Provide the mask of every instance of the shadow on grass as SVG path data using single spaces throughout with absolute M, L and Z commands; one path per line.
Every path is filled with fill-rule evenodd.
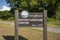
M 14 40 L 14 36 L 4 36 L 2 37 L 6 40 Z M 19 36 L 19 40 L 29 40 L 21 36 Z

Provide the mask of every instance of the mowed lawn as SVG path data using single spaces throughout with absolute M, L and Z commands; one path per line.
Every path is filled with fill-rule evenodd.
M 29 28 L 19 28 L 21 27 L 18 28 L 19 34 L 18 32 L 19 36 L 19 40 L 43 40 L 43 32 L 44 31 L 35 29 Z M 9 24 L 5 24 L 1 23 L 3 24 L 0 23 L 0 40 L 14 40 L 14 35 L 15 37 L 14 32 L 14 26 Z M 50 40 L 60 40 L 60 33 L 58 33 L 48 32 L 47 35 L 47 39 Z
M 47 27 L 55 28 L 59 28 L 60 30 L 60 21 L 53 21 L 51 22 L 47 22 Z

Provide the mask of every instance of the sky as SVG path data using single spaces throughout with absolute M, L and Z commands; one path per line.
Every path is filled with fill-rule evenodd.
M 5 11 L 5 10 L 9 11 L 10 9 L 9 4 L 7 4 L 6 0 L 0 0 L 0 11 Z

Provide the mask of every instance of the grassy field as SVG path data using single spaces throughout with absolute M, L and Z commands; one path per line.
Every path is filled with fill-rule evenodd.
M 50 22 L 47 22 L 47 27 L 59 28 L 60 28 L 60 21 L 54 21 Z
M 19 33 L 19 40 L 43 40 L 43 31 L 35 29 L 29 28 L 20 28 L 18 29 Z M 13 25 L 5 24 L 1 24 L 0 22 L 0 40 L 14 40 L 14 26 Z M 47 39 L 50 40 L 60 40 L 60 33 L 47 32 Z

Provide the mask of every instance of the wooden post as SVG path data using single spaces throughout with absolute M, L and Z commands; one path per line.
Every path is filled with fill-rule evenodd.
M 15 40 L 19 40 L 18 35 L 18 10 L 15 10 Z
M 47 40 L 47 10 L 44 10 L 44 14 L 42 15 L 44 15 L 43 26 L 43 40 Z

